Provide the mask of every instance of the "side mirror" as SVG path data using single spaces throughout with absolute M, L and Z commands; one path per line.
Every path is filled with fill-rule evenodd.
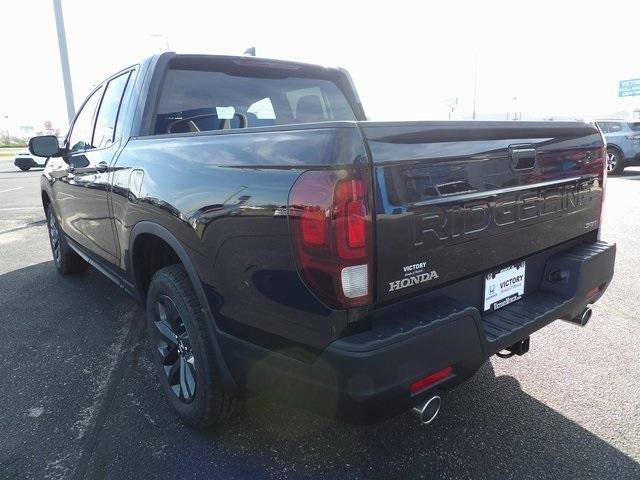
M 46 135 L 44 136 L 40 136 L 34 137 L 29 140 L 28 148 L 31 154 L 41 157 L 54 157 L 62 155 L 62 151 L 60 148 L 57 137 L 53 135 Z

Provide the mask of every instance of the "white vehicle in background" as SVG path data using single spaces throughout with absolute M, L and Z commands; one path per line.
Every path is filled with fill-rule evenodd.
M 29 152 L 28 148 L 20 151 L 15 155 L 14 161 L 14 165 L 23 171 L 27 171 L 33 168 L 44 168 L 47 159 L 41 159 L 43 158 L 36 157 Z M 59 137 L 58 140 L 59 144 L 64 142 L 64 137 Z
M 43 160 L 41 159 L 36 160 L 37 157 L 34 156 L 26 149 L 17 153 L 14 159 L 14 165 L 23 171 L 27 171 L 32 168 L 39 167 L 44 167 L 44 162 L 39 164 L 38 160 Z

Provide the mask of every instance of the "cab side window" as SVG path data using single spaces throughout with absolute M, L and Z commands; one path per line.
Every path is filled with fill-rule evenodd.
M 112 144 L 116 137 L 116 126 L 123 96 L 129 77 L 130 71 L 111 80 L 107 85 L 105 93 L 101 102 L 96 120 L 95 131 L 93 137 L 93 144 L 95 148 L 102 148 L 107 147 Z
M 89 97 L 83 106 L 74 123 L 69 139 L 69 149 L 74 153 L 89 150 L 95 148 L 92 143 L 94 121 L 94 115 L 103 91 L 103 87 L 100 87 Z

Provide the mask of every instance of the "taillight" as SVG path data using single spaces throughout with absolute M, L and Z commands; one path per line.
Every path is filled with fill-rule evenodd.
M 305 207 L 301 221 L 302 237 L 305 244 L 320 246 L 325 245 L 326 241 L 326 229 L 325 212 L 318 207 Z
M 302 174 L 295 183 L 289 195 L 288 215 L 296 260 L 301 275 L 308 287 L 326 304 L 337 309 L 363 306 L 371 303 L 373 298 L 372 280 L 373 276 L 373 249 L 372 214 L 368 170 L 364 169 L 354 173 L 340 170 L 309 171 Z

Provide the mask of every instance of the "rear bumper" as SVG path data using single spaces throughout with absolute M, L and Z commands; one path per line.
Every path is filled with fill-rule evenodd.
M 246 365 L 254 373 L 245 379 L 249 385 L 300 400 L 327 413 L 357 421 L 369 421 L 393 415 L 409 408 L 436 390 L 449 388 L 470 377 L 493 354 L 523 339 L 557 319 L 575 317 L 603 294 L 612 277 L 615 257 L 615 246 L 601 242 L 576 245 L 566 250 L 549 254 L 541 265 L 537 288 L 522 299 L 491 314 L 483 316 L 477 308 L 445 296 L 409 304 L 376 315 L 369 330 L 332 342 L 311 365 L 279 354 L 262 355 Z M 449 366 L 453 366 L 453 374 L 416 395 L 411 394 L 410 385 L 418 379 Z M 549 282 L 549 272 L 558 269 L 569 273 L 562 283 Z M 251 355 L 247 350 L 242 354 L 236 350 L 246 363 Z

